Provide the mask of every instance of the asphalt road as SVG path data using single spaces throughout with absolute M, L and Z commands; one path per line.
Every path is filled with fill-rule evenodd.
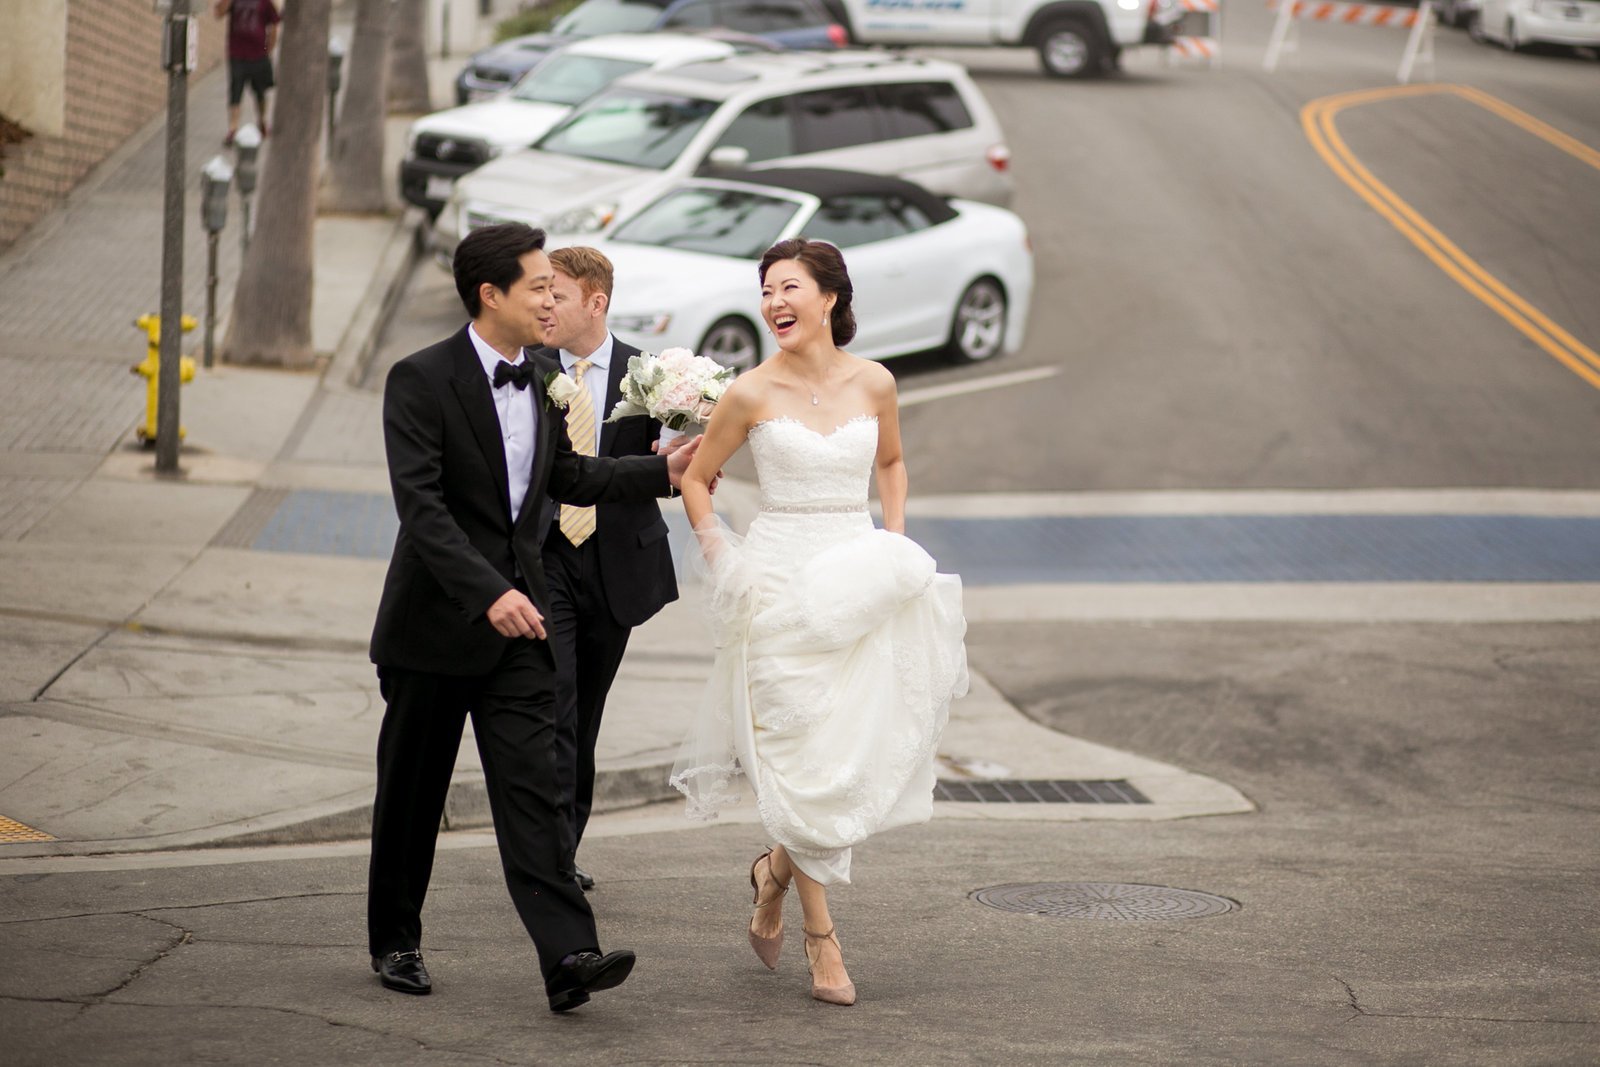
M 1403 32 L 1313 25 L 1302 31 L 1301 68 L 1265 75 L 1258 68 L 1269 15 L 1240 4 L 1229 10 L 1226 70 L 1168 69 L 1141 59 L 1123 78 L 1067 87 L 1034 78 L 1026 56 L 994 51 L 971 64 L 1006 125 L 1016 157 L 1017 209 L 1030 225 L 1041 282 L 1027 347 L 1015 364 L 1061 367 L 1055 379 L 907 412 L 913 490 L 1488 486 L 1593 487 L 1600 483 L 1600 391 L 1564 368 L 1438 268 L 1334 174 L 1301 130 L 1300 108 L 1320 96 L 1393 83 Z M 1377 102 L 1344 112 L 1338 125 L 1358 159 L 1489 271 L 1589 346 L 1600 343 L 1600 169 L 1455 96 L 1430 95 Z M 1600 144 L 1600 64 L 1569 55 L 1519 56 L 1473 44 L 1459 31 L 1439 31 L 1438 76 L 1502 99 L 1592 146 Z M 1009 431 L 996 440 L 956 431 L 1000 419 Z

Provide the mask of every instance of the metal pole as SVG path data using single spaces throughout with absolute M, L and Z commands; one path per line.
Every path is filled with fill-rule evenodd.
M 155 469 L 160 474 L 177 474 L 180 437 L 179 389 L 182 337 L 182 308 L 187 79 L 187 37 L 174 24 L 182 20 L 186 25 L 190 10 L 190 0 L 172 0 L 170 13 L 165 26 L 169 50 L 163 236 L 160 313 L 161 319 L 158 382 L 158 401 Z
M 206 369 L 212 368 L 214 363 L 214 339 L 216 312 L 216 292 L 218 281 L 218 256 L 219 232 L 208 232 L 208 261 L 206 307 L 206 326 L 204 338 L 203 364 Z

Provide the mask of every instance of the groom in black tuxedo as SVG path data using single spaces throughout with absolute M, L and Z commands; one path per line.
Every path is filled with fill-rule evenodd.
M 540 527 L 544 537 L 544 564 L 551 597 L 551 612 L 546 621 L 557 664 L 558 752 L 564 800 L 570 804 L 574 844 L 580 843 L 592 808 L 596 745 L 605 701 L 624 655 L 632 627 L 641 624 L 678 596 L 666 525 L 655 500 L 604 503 L 592 509 L 572 509 L 547 500 Z M 567 408 L 568 432 L 576 451 L 608 457 L 652 455 L 662 428 L 645 414 L 603 422 L 618 400 L 628 362 L 639 350 L 614 338 L 606 321 L 613 285 L 613 265 L 599 250 L 579 246 L 551 251 L 553 308 L 542 324 L 545 346 L 533 354 L 542 375 L 559 372 L 580 380 L 590 396 L 593 420 L 575 421 L 576 404 Z M 575 864 L 572 872 L 582 889 L 593 888 L 593 879 Z
M 538 521 L 544 497 L 582 505 L 665 496 L 678 484 L 696 446 L 665 457 L 591 458 L 572 451 L 560 408 L 547 398 L 544 378 L 522 350 L 541 342 L 541 321 L 550 311 L 552 271 L 541 230 L 512 223 L 476 230 L 461 241 L 454 256 L 455 283 L 472 322 L 450 338 L 400 360 L 387 377 L 383 408 L 385 447 L 400 525 L 370 644 L 387 707 L 380 734 L 368 905 L 369 949 L 385 987 L 418 995 L 432 990 L 420 951 L 422 909 L 444 803 L 466 715 L 472 716 L 505 876 L 514 905 L 537 948 L 551 1011 L 565 1011 L 624 981 L 634 964 L 632 952 L 601 953 L 592 912 L 572 877 L 574 841 L 558 778 L 555 661 L 544 620 L 550 612 Z

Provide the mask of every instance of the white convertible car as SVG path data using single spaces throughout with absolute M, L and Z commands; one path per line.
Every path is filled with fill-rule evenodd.
M 1031 251 L 1024 223 L 1010 211 L 986 204 L 937 196 L 918 185 L 892 177 L 819 169 L 770 169 L 723 179 L 692 179 L 672 189 L 595 244 L 615 265 L 615 289 L 608 323 L 618 338 L 651 352 L 680 345 L 739 369 L 751 367 L 776 350 L 760 315 L 759 258 L 771 244 L 796 235 L 827 241 L 842 249 L 853 284 L 858 333 L 848 350 L 873 360 L 940 348 L 958 363 L 980 361 L 1018 350 L 1023 343 L 1034 281 Z

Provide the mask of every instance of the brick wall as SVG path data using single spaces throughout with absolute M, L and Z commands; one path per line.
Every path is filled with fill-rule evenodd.
M 63 71 L 65 94 L 64 133 L 59 137 L 36 136 L 5 149 L 5 176 L 0 179 L 0 251 L 11 244 L 114 150 L 165 108 L 167 78 L 159 66 L 161 19 L 150 0 L 67 0 L 66 56 Z M 223 23 L 211 16 L 209 0 L 190 0 L 202 30 L 197 78 L 220 62 L 224 46 Z

